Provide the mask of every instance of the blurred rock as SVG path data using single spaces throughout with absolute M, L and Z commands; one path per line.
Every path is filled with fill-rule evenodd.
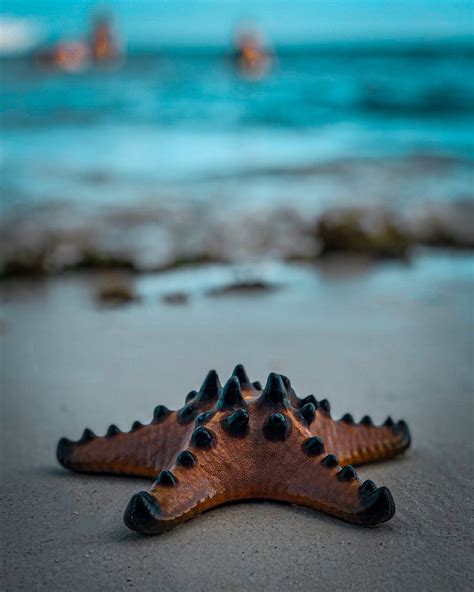
M 161 299 L 165 304 L 176 305 L 185 305 L 189 302 L 190 296 L 187 292 L 171 292 L 163 295 Z
M 95 297 L 100 304 L 108 306 L 120 306 L 140 301 L 140 299 L 136 292 L 132 278 L 127 276 L 117 275 L 104 277 Z
M 36 251 L 30 250 L 20 250 L 3 259 L 0 266 L 0 279 L 16 278 L 27 277 L 32 278 L 44 276 L 46 272 L 46 252 L 41 248 Z
M 250 280 L 248 281 L 238 281 L 212 289 L 207 292 L 207 296 L 218 297 L 229 295 L 247 295 L 267 293 L 277 290 L 279 287 L 263 280 Z
M 188 267 L 196 267 L 222 263 L 226 263 L 227 261 L 217 255 L 213 255 L 212 253 L 201 252 L 194 254 L 188 254 L 178 255 L 172 258 L 167 262 L 157 268 L 155 271 L 161 272 L 175 270 Z
M 407 259 L 413 241 L 412 237 L 406 232 L 394 216 L 384 212 L 369 210 L 347 209 L 325 214 L 319 220 L 316 230 L 316 236 L 321 244 L 321 255 L 333 253 L 346 253 L 366 256 L 377 259 Z
M 115 269 L 120 270 L 135 271 L 136 267 L 131 257 L 131 256 L 116 254 L 108 252 L 103 252 L 91 248 L 82 252 L 78 260 L 73 264 L 67 267 L 66 269 L 79 271 L 104 270 L 111 270 Z

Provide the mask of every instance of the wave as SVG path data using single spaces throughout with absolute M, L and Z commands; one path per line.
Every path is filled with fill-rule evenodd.
M 463 87 L 456 85 L 448 85 L 441 87 L 437 86 L 425 87 L 409 100 L 404 99 L 392 92 L 364 92 L 357 105 L 361 111 L 383 115 L 390 115 L 407 117 L 428 118 L 448 115 L 461 118 L 474 113 L 474 98 L 470 87 Z

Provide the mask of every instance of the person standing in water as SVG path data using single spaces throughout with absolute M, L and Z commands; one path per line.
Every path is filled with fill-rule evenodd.
M 56 45 L 39 51 L 35 57 L 40 64 L 69 72 L 80 72 L 94 64 L 116 64 L 121 54 L 121 50 L 111 24 L 111 18 L 106 15 L 100 15 L 93 18 L 91 34 L 86 39 L 60 41 Z
M 120 49 L 112 28 L 111 19 L 105 15 L 100 15 L 94 18 L 90 46 L 92 57 L 95 62 L 109 62 L 115 60 L 120 54 Z
M 240 28 L 236 35 L 234 59 L 237 67 L 243 75 L 255 78 L 261 78 L 267 74 L 271 66 L 272 61 L 270 53 L 264 44 L 262 36 L 257 30 L 248 27 Z

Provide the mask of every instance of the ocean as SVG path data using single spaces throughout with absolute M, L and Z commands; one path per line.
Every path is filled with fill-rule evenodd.
M 317 215 L 332 208 L 351 206 L 386 208 L 408 214 L 429 208 L 447 208 L 472 202 L 473 180 L 474 79 L 472 75 L 474 48 L 468 34 L 469 3 L 424 2 L 336 3 L 321 2 L 185 3 L 172 7 L 170 3 L 133 3 L 121 1 L 108 5 L 115 17 L 115 29 L 124 49 L 124 59 L 113 68 L 89 68 L 74 73 L 42 68 L 33 58 L 34 52 L 59 40 L 85 35 L 94 2 L 73 2 L 67 6 L 43 0 L 23 3 L 5 2 L 3 10 L 10 17 L 25 19 L 37 34 L 36 46 L 1 58 L 1 187 L 3 216 L 55 205 L 90 212 L 116 207 L 165 209 L 198 205 L 205 211 L 244 215 L 288 207 L 302 216 Z M 241 76 L 231 59 L 233 33 L 241 15 L 249 15 L 265 36 L 274 60 L 267 75 L 255 81 Z

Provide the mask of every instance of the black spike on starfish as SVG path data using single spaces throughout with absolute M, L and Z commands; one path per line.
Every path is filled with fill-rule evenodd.
M 172 411 L 161 405 L 156 407 L 150 424 L 133 423 L 130 433 L 122 432 L 112 424 L 102 438 L 87 429 L 77 443 L 62 437 L 58 444 L 56 457 L 64 467 L 79 472 L 135 475 L 156 479 L 150 489 L 133 496 L 125 512 L 124 521 L 129 528 L 147 534 L 162 533 L 206 510 L 226 502 L 247 499 L 270 499 L 304 505 L 360 525 L 375 526 L 392 518 L 396 510 L 392 496 L 386 487 L 377 488 L 372 481 L 360 482 L 353 465 L 392 458 L 410 446 L 410 434 L 405 421 L 394 422 L 390 418 L 381 426 L 375 426 L 368 415 L 357 424 L 349 413 L 338 420 L 332 419 L 328 400 L 317 401 L 312 394 L 300 400 L 287 377 L 271 373 L 263 390 L 259 382 L 251 382 L 243 366 L 238 365 L 223 389 L 215 371 L 209 372 L 200 390 L 189 392 L 183 409 Z

